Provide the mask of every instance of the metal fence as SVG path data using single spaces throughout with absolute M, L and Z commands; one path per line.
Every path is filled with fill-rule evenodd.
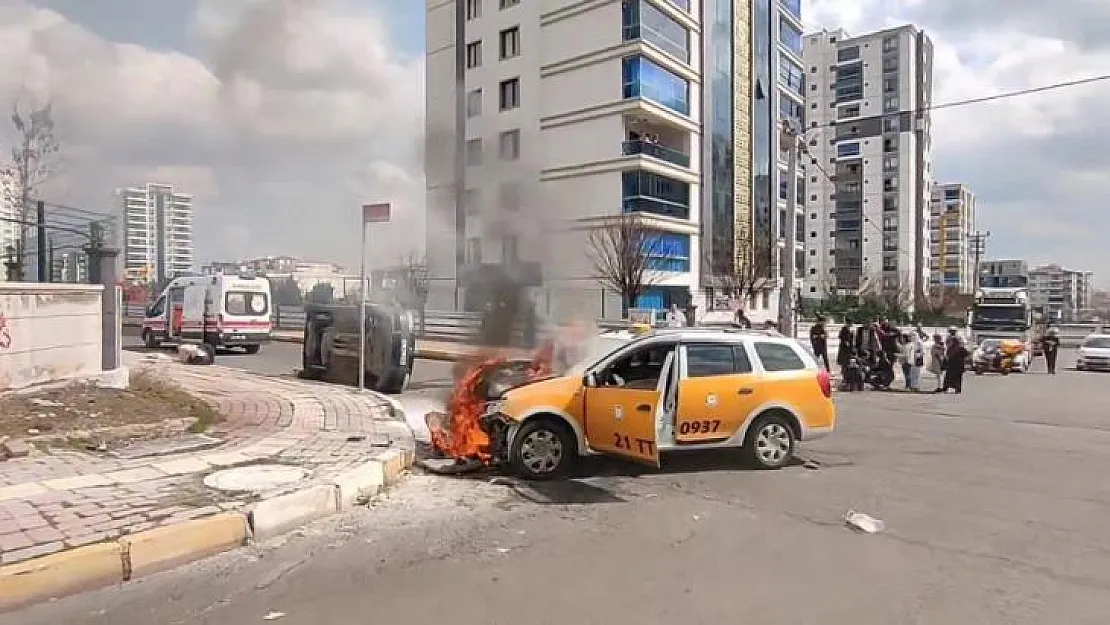
M 481 315 L 477 313 L 430 310 L 425 313 L 422 327 L 418 328 L 419 335 L 424 339 L 453 342 L 470 342 L 479 332 L 481 324 Z M 275 308 L 274 320 L 275 328 L 282 331 L 299 332 L 303 329 L 305 321 L 304 308 L 297 306 L 279 306 Z M 1067 324 L 1057 326 L 1062 347 L 1077 347 L 1084 338 L 1092 333 L 1100 330 L 1101 326 L 1090 324 Z M 126 308 L 126 317 L 133 323 L 142 319 L 145 312 L 145 304 L 127 303 Z M 829 345 L 830 353 L 835 354 L 837 346 L 837 334 L 838 326 L 832 325 L 829 329 L 830 338 Z M 799 322 L 797 336 L 803 339 L 807 338 L 812 324 L 807 322 Z M 611 321 L 598 321 L 599 327 L 611 328 L 621 326 L 622 322 L 615 322 Z M 937 333 L 946 334 L 948 328 L 922 328 L 930 335 Z M 545 334 L 542 328 L 539 335 Z

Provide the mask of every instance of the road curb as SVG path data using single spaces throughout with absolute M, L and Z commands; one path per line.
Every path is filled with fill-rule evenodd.
M 123 583 L 143 576 L 170 569 L 244 546 L 251 542 L 274 537 L 313 521 L 362 505 L 402 478 L 415 460 L 415 450 L 389 449 L 360 465 L 338 475 L 327 484 L 322 484 L 260 502 L 248 513 L 230 512 L 170 525 L 123 537 L 116 541 L 93 544 L 0 567 L 0 614 L 38 602 Z

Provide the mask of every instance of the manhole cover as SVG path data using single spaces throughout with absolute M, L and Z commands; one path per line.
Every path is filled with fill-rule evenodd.
M 203 482 L 205 486 L 219 491 L 236 492 L 263 492 L 296 483 L 306 478 L 310 472 L 302 468 L 283 465 L 253 465 L 227 469 L 215 472 L 205 477 Z

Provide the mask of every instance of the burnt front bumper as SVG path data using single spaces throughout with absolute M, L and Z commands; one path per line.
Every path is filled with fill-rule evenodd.
M 488 408 L 479 420 L 479 426 L 489 439 L 489 452 L 494 463 L 498 464 L 507 462 L 509 457 L 509 434 L 512 427 L 512 423 L 507 416 L 501 413 L 494 408 Z

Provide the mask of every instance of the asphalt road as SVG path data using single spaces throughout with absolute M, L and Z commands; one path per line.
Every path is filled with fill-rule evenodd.
M 1105 623 L 1110 610 L 1110 534 L 1105 530 L 1110 501 L 1110 375 L 1064 371 L 1059 375 L 971 376 L 963 396 L 864 392 L 838 395 L 841 425 L 833 437 L 803 445 L 802 456 L 820 463 L 817 470 L 796 466 L 775 472 L 747 471 L 729 454 L 672 457 L 659 472 L 610 461 L 588 462 L 582 479 L 546 485 L 416 475 L 371 508 L 317 524 L 293 536 L 123 586 L 66 599 L 0 617 L 0 624 L 251 623 L 270 615 L 279 623 L 322 625 L 367 622 L 489 624 L 738 623 L 840 625 Z M 850 508 L 884 520 L 887 529 L 871 535 L 851 531 L 842 520 Z

